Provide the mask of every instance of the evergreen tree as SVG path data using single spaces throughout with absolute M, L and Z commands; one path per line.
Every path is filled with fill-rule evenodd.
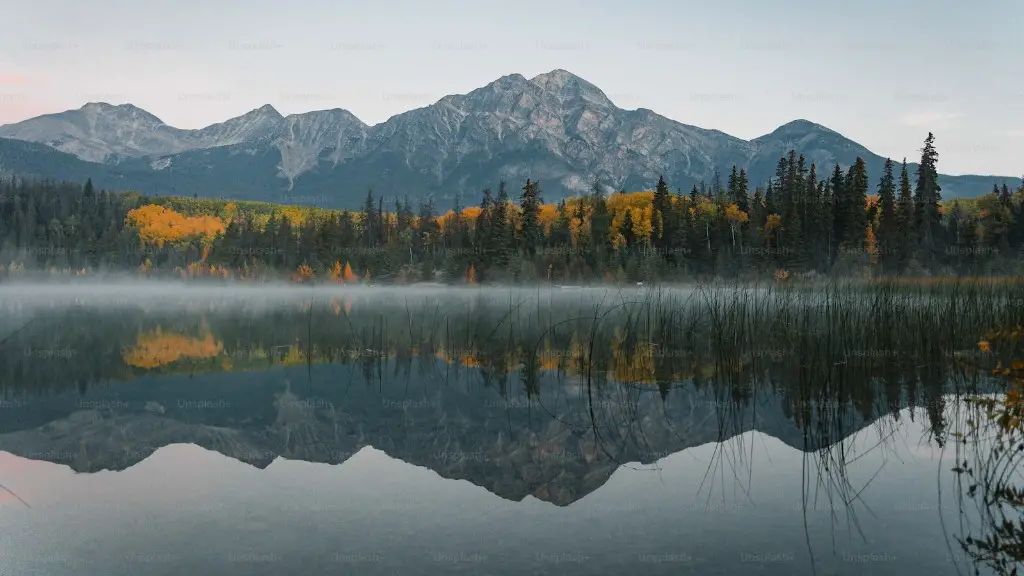
M 845 196 L 848 202 L 847 214 L 849 218 L 846 231 L 846 246 L 860 255 L 865 247 L 865 233 L 867 226 L 867 194 L 869 187 L 869 181 L 865 161 L 858 156 L 848 174 L 849 187 Z
M 362 219 L 361 224 L 363 245 L 367 247 L 375 246 L 379 237 L 377 218 L 378 219 L 374 200 L 372 190 L 368 190 L 362 213 Z
M 607 254 L 610 252 L 611 244 L 610 234 L 611 230 L 612 217 L 609 212 L 607 202 L 601 188 L 600 183 L 596 178 L 592 186 L 591 201 L 593 207 L 590 222 L 592 250 L 598 257 L 594 258 L 603 265 Z
M 902 165 L 899 183 L 899 196 L 896 208 L 896 236 L 899 247 L 897 266 L 899 272 L 904 272 L 916 248 L 916 210 L 908 172 L 906 159 L 904 158 Z
M 849 210 L 851 204 L 847 196 L 844 174 L 838 162 L 834 168 L 833 173 L 829 182 L 830 187 L 829 192 L 832 202 L 832 218 L 833 222 L 832 229 L 832 239 L 830 251 L 830 265 L 834 263 L 839 250 L 847 236 L 848 224 L 850 219 Z
M 884 272 L 889 273 L 894 271 L 896 266 L 895 255 L 898 249 L 899 236 L 895 198 L 896 186 L 891 159 L 887 158 L 883 170 L 883 174 L 878 184 L 880 213 L 878 224 L 877 245 L 881 267 Z
M 917 213 L 919 248 L 922 264 L 929 268 L 933 268 L 941 264 L 941 256 L 944 249 L 939 204 L 941 197 L 941 188 L 938 181 L 937 162 L 938 154 L 934 146 L 934 135 L 929 132 L 924 144 L 917 172 L 917 181 L 915 189 L 915 201 Z
M 540 244 L 541 232 L 539 221 L 539 214 L 541 201 L 541 194 L 538 183 L 528 179 L 522 190 L 520 205 L 522 216 L 521 244 L 523 253 L 530 257 L 535 253 L 536 247 Z
M 670 192 L 663 176 L 660 176 L 656 186 L 652 201 L 652 244 L 658 248 L 663 248 L 666 244 L 666 238 L 664 223 L 665 217 L 668 215 L 671 204 Z

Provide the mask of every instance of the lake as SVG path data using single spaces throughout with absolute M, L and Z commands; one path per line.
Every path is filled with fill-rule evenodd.
M 888 336 L 880 330 L 871 294 L 841 298 L 743 288 L 323 288 L 125 284 L 0 285 L 0 574 L 626 574 L 863 574 L 922 575 L 1005 572 L 968 543 L 1000 533 L 979 477 L 997 450 L 990 444 L 959 440 L 978 415 L 970 398 L 1004 393 L 1005 380 L 991 376 L 981 328 L 1010 313 L 1009 303 L 978 305 L 977 295 L 958 295 L 969 312 L 947 333 L 927 323 L 929 310 L 887 299 L 900 314 Z M 971 480 L 953 470 L 971 467 Z M 1005 475 L 1020 477 L 1015 462 Z

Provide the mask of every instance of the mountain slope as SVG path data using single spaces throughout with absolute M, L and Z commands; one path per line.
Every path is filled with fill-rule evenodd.
M 369 187 L 386 198 L 435 194 L 440 205 L 449 205 L 457 192 L 473 204 L 482 190 L 504 179 L 515 185 L 529 177 L 540 181 L 547 201 L 588 190 L 594 176 L 613 189 L 647 189 L 663 174 L 672 186 L 685 190 L 700 180 L 710 181 L 717 169 L 723 180 L 733 165 L 749 170 L 751 184 L 763 183 L 774 174 L 777 159 L 792 148 L 817 164 L 823 177 L 836 161 L 845 168 L 861 155 L 876 181 L 885 159 L 836 132 L 806 120 L 794 121 L 749 142 L 718 131 L 682 124 L 646 109 L 626 110 L 616 107 L 598 87 L 564 70 L 555 70 L 529 79 L 514 73 L 466 94 L 446 96 L 434 104 L 397 115 L 380 124 L 368 126 L 346 110 L 336 109 L 283 116 L 270 105 L 196 131 L 169 127 L 157 117 L 131 105 L 87 104 L 80 109 L 42 116 L 0 128 L 0 137 L 39 143 L 74 155 L 82 164 L 27 146 L 0 162 L 0 170 L 64 178 L 66 174 L 90 174 L 98 185 L 113 188 L 134 188 L 149 193 L 213 196 L 279 201 L 285 196 L 333 207 L 357 208 Z M 943 197 L 974 196 L 987 193 L 996 179 L 1017 187 L 1020 179 L 985 176 L 943 176 Z M 0 147 L 12 150 L 18 147 L 7 142 Z

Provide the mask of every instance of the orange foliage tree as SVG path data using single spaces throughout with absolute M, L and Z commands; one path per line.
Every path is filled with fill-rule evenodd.
M 162 246 L 166 243 L 192 238 L 200 238 L 207 242 L 225 231 L 224 222 L 219 217 L 202 215 L 187 217 L 169 208 L 153 204 L 148 204 L 132 210 L 126 215 L 126 223 L 136 228 L 141 239 L 144 243 Z
M 306 264 L 302 264 L 297 268 L 295 273 L 293 276 L 293 280 L 297 282 L 307 282 L 311 281 L 315 276 L 314 272 L 310 266 Z

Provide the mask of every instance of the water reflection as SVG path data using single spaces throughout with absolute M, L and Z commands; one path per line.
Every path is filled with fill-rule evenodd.
M 717 314 L 715 306 L 665 309 L 647 299 L 607 303 L 580 297 L 455 301 L 441 294 L 419 302 L 386 302 L 362 296 L 291 300 L 260 308 L 194 299 L 186 307 L 122 306 L 115 312 L 90 306 L 56 306 L 9 317 L 0 360 L 4 391 L 0 433 L 4 561 L 14 572 L 138 574 L 192 571 L 242 574 L 352 570 L 362 573 L 662 573 L 877 574 L 1009 573 L 1021 558 L 1019 532 L 1003 520 L 1020 518 L 1019 493 L 1006 490 L 1006 478 L 1016 478 L 1017 442 L 1004 434 L 1001 447 L 970 436 L 982 419 L 975 395 L 1003 392 L 1002 351 L 993 337 L 979 348 L 977 329 L 937 336 L 934 348 L 863 332 L 837 343 L 814 329 L 817 319 L 770 306 L 740 319 Z M 787 314 L 792 331 L 772 322 Z

